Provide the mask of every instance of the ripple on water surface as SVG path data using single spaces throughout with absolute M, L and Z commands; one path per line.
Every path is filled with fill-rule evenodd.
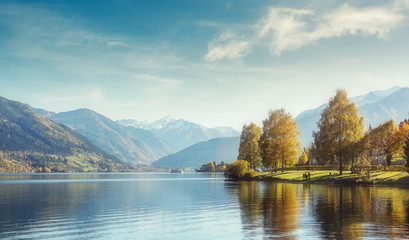
M 409 190 L 387 187 L 352 187 L 254 182 L 233 182 L 225 181 L 222 176 L 205 174 L 134 173 L 130 174 L 38 174 L 9 175 L 0 174 L 0 239 L 245 239 L 287 239 L 368 238 L 386 238 L 405 239 L 409 234 Z

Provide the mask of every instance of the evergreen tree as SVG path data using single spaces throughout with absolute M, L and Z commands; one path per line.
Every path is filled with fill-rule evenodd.
M 355 149 L 354 145 L 363 137 L 363 118 L 358 116 L 358 110 L 354 103 L 350 102 L 347 97 L 347 94 L 345 90 L 338 89 L 335 96 L 330 100 L 328 105 L 321 114 L 321 117 L 317 124 L 318 126 L 318 132 L 314 132 L 314 150 L 324 161 L 329 162 L 335 159 L 339 161 L 340 167 L 340 174 L 342 174 L 342 170 L 343 164 L 349 160 L 353 160 L 356 155 L 351 153 Z

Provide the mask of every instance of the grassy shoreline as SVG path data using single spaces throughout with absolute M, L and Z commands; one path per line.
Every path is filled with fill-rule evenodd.
M 260 181 L 273 181 L 282 182 L 305 183 L 318 183 L 341 184 L 349 184 L 384 185 L 404 185 L 409 186 L 409 175 L 407 172 L 395 171 L 375 171 L 370 173 L 369 175 L 353 173 L 352 175 L 350 171 L 344 171 L 342 175 L 338 175 L 339 172 L 334 170 L 318 170 L 314 171 L 296 170 L 292 170 L 294 171 L 289 171 L 273 173 L 266 172 L 260 173 L 252 178 L 251 180 Z M 303 179 L 303 173 L 310 172 L 310 179 Z

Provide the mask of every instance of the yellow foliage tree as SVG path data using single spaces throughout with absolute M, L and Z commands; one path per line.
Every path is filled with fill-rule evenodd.
M 263 132 L 260 138 L 260 145 L 263 165 L 267 167 L 273 167 L 277 170 L 278 163 L 281 163 L 281 168 L 284 172 L 284 166 L 288 165 L 292 165 L 297 162 L 301 144 L 298 138 L 299 132 L 296 124 L 289 113 L 286 113 L 284 109 L 279 109 L 281 110 L 270 111 L 268 118 L 263 123 Z
M 305 165 L 308 161 L 308 154 L 305 152 L 308 150 L 304 150 L 300 157 L 299 156 L 298 164 L 301 165 Z
M 226 169 L 226 165 L 224 161 L 221 162 L 221 163 L 216 166 L 216 171 L 219 172 L 224 172 Z
M 354 160 L 356 154 L 351 153 L 355 150 L 356 143 L 357 144 L 363 136 L 363 118 L 358 116 L 358 110 L 355 104 L 348 100 L 346 90 L 338 89 L 335 96 L 330 100 L 328 105 L 321 114 L 321 117 L 317 124 L 318 126 L 318 132 L 314 132 L 314 151 L 319 153 L 323 157 L 329 158 L 328 162 L 335 159 L 339 160 L 340 168 L 340 174 L 342 174 L 342 168 L 344 163 L 349 160 Z
M 363 139 L 365 151 L 368 152 L 365 154 L 371 157 L 369 158 L 373 158 L 380 155 L 382 156 L 386 156 L 386 162 L 390 165 L 392 158 L 393 154 L 393 150 L 392 145 L 397 146 L 393 143 L 395 142 L 394 137 L 393 137 L 398 130 L 398 127 L 392 119 L 381 124 L 377 127 L 369 130 L 366 134 Z
M 248 171 L 249 167 L 249 163 L 247 161 L 238 159 L 238 160 L 235 161 L 229 164 L 225 172 L 225 176 L 234 179 L 239 179 L 243 177 Z
M 404 142 L 407 137 L 409 133 L 409 124 L 406 122 L 402 122 L 398 127 L 393 120 L 389 120 L 375 128 L 368 131 L 364 138 L 365 145 L 365 149 L 369 154 L 366 155 L 376 156 L 381 155 L 386 156 L 386 161 L 388 166 L 390 166 L 394 155 L 404 155 Z
M 215 172 L 215 166 L 213 162 L 209 162 L 205 167 L 205 171 L 208 172 Z
M 255 125 L 254 123 L 250 123 L 249 125 L 244 125 L 242 131 L 241 135 L 240 140 L 239 154 L 238 159 L 242 159 L 248 161 L 250 165 L 251 168 L 255 169 L 255 168 L 260 166 L 261 164 L 261 160 L 259 144 L 260 136 L 261 132 L 260 128 Z
M 404 144 L 405 140 L 408 136 L 409 132 L 409 124 L 406 122 L 402 122 L 395 130 L 392 135 L 385 150 L 387 153 L 387 163 L 389 167 L 391 165 L 391 161 L 394 154 L 400 155 L 404 155 Z

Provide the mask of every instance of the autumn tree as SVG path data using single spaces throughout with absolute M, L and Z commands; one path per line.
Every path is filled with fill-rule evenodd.
M 365 151 L 369 153 L 366 154 L 374 157 L 379 156 L 385 156 L 387 165 L 390 166 L 394 155 L 404 155 L 404 142 L 409 133 L 409 124 L 406 122 L 402 122 L 398 127 L 393 120 L 390 120 L 369 131 L 364 137 L 365 141 Z
M 249 167 L 249 163 L 247 161 L 243 160 L 236 160 L 228 165 L 226 170 L 225 172 L 225 176 L 234 179 L 239 179 L 243 177 L 248 171 Z
M 213 162 L 209 162 L 205 167 L 205 171 L 208 172 L 215 172 L 215 166 Z
M 342 174 L 342 170 L 343 164 L 349 160 L 353 160 L 355 154 L 350 153 L 354 150 L 354 146 L 363 136 L 363 118 L 358 116 L 358 110 L 355 104 L 348 100 L 346 90 L 338 89 L 335 96 L 330 100 L 328 105 L 321 114 L 321 118 L 317 123 L 318 131 L 313 133 L 314 139 L 314 147 L 319 156 L 328 158 L 327 162 L 335 159 L 339 161 L 340 167 L 340 174 Z
M 217 165 L 216 166 L 216 171 L 219 172 L 223 172 L 225 171 L 227 166 L 226 165 L 224 161 L 221 161 L 221 163 Z
M 305 148 L 304 150 L 299 158 L 298 163 L 300 165 L 305 165 L 308 161 L 308 156 L 307 151 Z
M 261 165 L 261 158 L 259 144 L 260 137 L 261 131 L 259 127 L 258 127 L 253 123 L 252 123 L 248 125 L 244 125 L 242 131 L 241 135 L 240 140 L 239 154 L 238 159 L 247 160 L 245 161 L 249 162 L 251 168 L 255 169 Z
M 262 161 L 262 165 L 267 168 L 272 168 L 276 171 L 277 171 L 278 165 L 278 150 L 273 144 L 268 134 L 268 129 L 264 130 L 260 138 L 259 144 L 260 148 L 261 157 Z M 263 129 L 265 128 L 267 127 L 263 127 Z
M 366 134 L 363 139 L 363 144 L 367 156 L 368 154 L 371 159 L 378 156 L 385 156 L 387 164 L 390 165 L 391 163 L 394 151 L 397 145 L 394 143 L 396 138 L 396 132 L 398 131 L 398 127 L 392 119 L 381 124 L 377 127 L 369 130 Z
M 406 161 L 406 167 L 409 167 L 409 136 L 407 136 L 405 140 L 403 149 L 404 151 L 404 158 Z
M 360 156 L 361 160 L 361 165 L 368 166 L 370 166 L 376 154 L 374 150 L 373 142 L 371 138 L 371 130 L 372 132 L 371 126 L 370 126 L 368 131 L 364 134 L 364 137 L 360 140 L 359 144 L 361 152 Z
M 405 121 L 405 122 L 400 123 L 399 127 L 397 129 L 393 134 L 391 138 L 391 140 L 386 150 L 388 153 L 389 158 L 387 158 L 387 163 L 389 167 L 391 165 L 391 161 L 394 154 L 399 155 L 404 155 L 404 143 L 409 134 L 409 123 Z
M 298 138 L 299 132 L 296 124 L 289 113 L 286 113 L 284 109 L 279 109 L 281 110 L 270 111 L 268 118 L 263 121 L 263 132 L 260 138 L 260 145 L 263 165 L 267 167 L 273 167 L 277 170 L 278 163 L 281 163 L 281 168 L 284 172 L 284 165 L 292 165 L 297 162 L 301 144 Z

